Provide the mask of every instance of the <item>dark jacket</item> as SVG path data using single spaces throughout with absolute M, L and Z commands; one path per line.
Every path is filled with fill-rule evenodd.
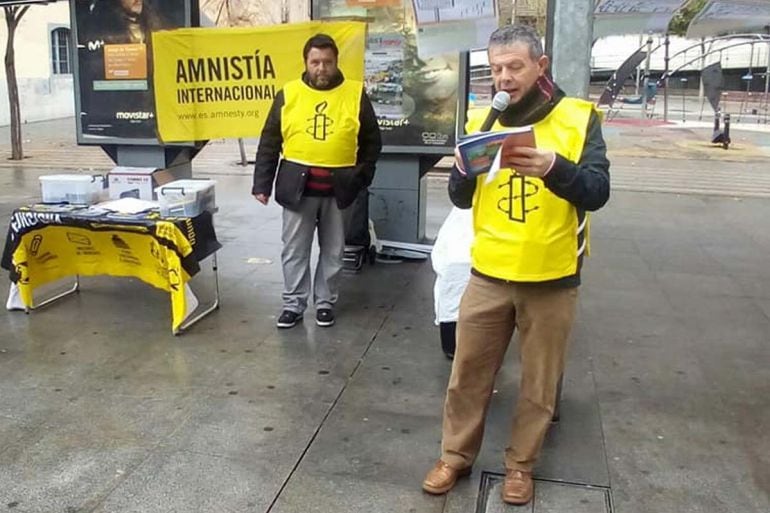
M 601 130 L 601 122 L 595 111 L 589 118 L 584 146 L 580 161 L 576 164 L 557 154 L 554 166 L 543 180 L 547 188 L 558 196 L 574 205 L 582 222 L 585 212 L 598 210 L 608 201 L 610 192 L 609 162 L 606 156 L 606 147 Z M 545 118 L 565 95 L 561 90 L 555 87 L 550 98 L 539 97 L 533 92 L 533 97 L 522 99 L 526 107 L 519 105 L 502 113 L 498 121 L 504 126 L 522 126 L 535 123 Z M 455 166 L 451 170 L 448 189 L 450 198 L 453 204 L 462 209 L 471 208 L 477 179 L 464 177 Z M 537 282 L 541 284 L 565 287 L 579 286 L 582 255 L 575 275 L 551 281 Z M 481 275 L 478 271 L 473 270 L 474 274 Z
M 261 135 L 256 158 L 252 194 L 272 195 L 273 183 L 275 181 L 275 200 L 285 208 L 294 209 L 299 205 L 304 193 L 309 170 L 307 166 L 280 159 L 283 143 L 281 124 L 281 111 L 285 101 L 283 91 L 279 91 L 276 95 Z M 380 131 L 373 107 L 365 92 L 362 92 L 359 118 L 360 126 L 358 137 L 358 152 L 355 166 L 332 169 L 333 191 L 339 208 L 344 209 L 351 205 L 360 191 L 370 185 L 374 177 L 376 165 L 382 146 Z M 329 87 L 331 89 L 341 84 L 344 79 L 341 73 Z M 309 82 L 303 74 L 303 80 L 310 86 Z

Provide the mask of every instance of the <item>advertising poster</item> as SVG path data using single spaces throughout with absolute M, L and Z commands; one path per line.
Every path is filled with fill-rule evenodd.
M 153 94 L 152 35 L 156 31 L 186 26 L 189 11 L 184 0 L 71 0 L 76 30 L 80 111 L 78 119 L 81 137 L 79 142 L 99 144 L 109 138 L 132 139 L 156 139 L 155 103 Z
M 366 24 L 362 22 L 309 22 L 257 28 L 197 28 L 158 32 L 154 38 L 155 93 L 160 139 L 164 142 L 234 138 L 259 137 L 276 94 L 286 82 L 300 78 L 304 70 L 303 49 L 305 42 L 315 34 L 325 33 L 334 38 L 339 50 L 339 67 L 346 78 L 363 81 Z
M 396 151 L 405 147 L 412 151 L 416 149 L 438 153 L 450 153 L 455 144 L 457 97 L 459 82 L 459 51 L 422 58 L 418 52 L 417 29 L 412 1 L 404 0 L 399 7 L 352 7 L 348 0 L 313 0 L 313 19 L 355 18 L 364 17 L 369 21 L 366 53 L 365 80 L 367 93 L 374 107 L 387 151 Z

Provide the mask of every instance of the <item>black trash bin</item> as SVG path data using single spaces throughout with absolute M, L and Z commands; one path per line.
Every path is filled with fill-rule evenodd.
M 361 270 L 365 262 L 375 264 L 376 250 L 372 243 L 369 227 L 369 189 L 363 189 L 352 204 L 345 212 L 345 246 L 343 258 L 344 269 L 357 272 Z

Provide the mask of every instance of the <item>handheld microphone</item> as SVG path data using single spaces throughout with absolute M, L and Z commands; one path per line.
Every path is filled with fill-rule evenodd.
M 491 108 L 486 118 L 481 126 L 480 131 L 485 132 L 490 130 L 500 115 L 508 106 L 510 102 L 510 95 L 504 91 L 498 91 L 493 98 Z

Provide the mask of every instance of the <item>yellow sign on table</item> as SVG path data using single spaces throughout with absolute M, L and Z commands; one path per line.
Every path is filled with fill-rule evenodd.
M 286 82 L 300 77 L 304 70 L 302 50 L 306 41 L 315 34 L 324 33 L 334 38 L 339 49 L 339 67 L 347 78 L 363 81 L 366 24 L 362 22 L 309 22 L 297 24 L 280 25 L 263 28 L 191 28 L 153 33 L 154 81 L 159 138 L 165 142 L 177 142 L 227 138 L 259 137 L 274 97 Z

